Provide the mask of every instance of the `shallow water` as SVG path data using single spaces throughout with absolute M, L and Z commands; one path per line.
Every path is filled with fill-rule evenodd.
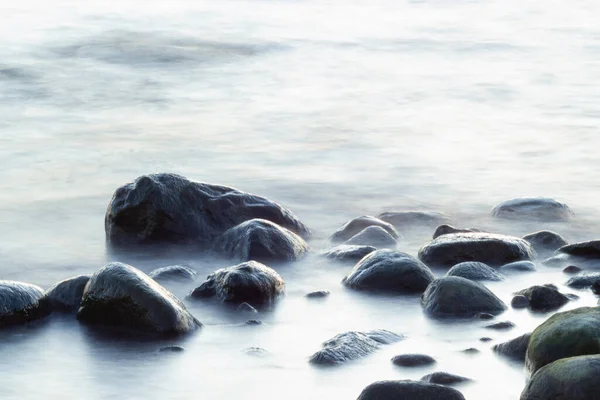
M 234 1 L 69 1 L 33 2 L 29 0 L 0 4 L 0 242 L 1 278 L 23 280 L 46 288 L 71 275 L 94 272 L 108 260 L 125 260 L 145 271 L 182 261 L 198 270 L 200 278 L 232 262 L 192 256 L 114 256 L 104 249 L 103 215 L 114 188 L 144 173 L 169 171 L 263 195 L 290 207 L 314 232 L 312 256 L 291 265 L 273 265 L 287 281 L 288 294 L 273 310 L 247 317 L 215 305 L 185 301 L 206 328 L 181 342 L 186 352 L 169 354 L 155 352 L 163 343 L 108 338 L 80 325 L 69 316 L 56 316 L 37 324 L 0 332 L 0 397 L 17 399 L 70 398 L 185 399 L 200 396 L 211 399 L 356 398 L 364 386 L 379 379 L 416 379 L 437 369 L 474 378 L 474 383 L 458 387 L 468 399 L 517 399 L 527 377 L 520 367 L 496 356 L 488 349 L 495 343 L 531 330 L 548 316 L 510 310 L 497 319 L 514 321 L 518 327 L 508 332 L 488 332 L 483 321 L 443 323 L 425 318 L 415 297 L 372 296 L 345 290 L 339 282 L 351 266 L 326 261 L 316 254 L 328 246 L 326 237 L 351 217 L 395 209 L 442 210 L 455 218 L 456 224 L 518 235 L 544 228 L 554 229 L 571 241 L 596 238 L 599 215 L 596 205 L 600 174 L 597 168 L 600 35 L 598 2 L 536 1 L 294 1 L 272 0 Z M 323 341 L 343 331 L 382 328 L 409 336 L 364 359 L 336 368 L 313 368 L 306 361 Z M 500 201 L 520 195 L 548 195 L 571 205 L 577 218 L 568 224 L 498 223 L 488 217 L 489 210 Z M 488 286 L 508 303 L 511 293 L 535 283 L 565 283 L 560 270 L 541 267 L 539 272 Z M 416 351 L 428 353 L 439 360 L 435 367 L 407 370 L 394 367 L 389 360 L 394 354 Z M 434 229 L 406 232 L 398 248 L 414 255 Z M 333 292 L 325 301 L 308 301 L 303 295 L 319 288 Z M 253 358 L 242 351 L 251 346 L 264 347 L 272 355 Z M 581 299 L 567 307 L 596 304 L 592 293 L 580 292 Z M 181 298 L 196 285 L 166 285 Z M 460 349 L 477 346 L 482 353 L 467 357 Z M 265 321 L 261 326 L 239 325 L 250 317 Z M 494 342 L 479 343 L 480 336 L 493 336 Z

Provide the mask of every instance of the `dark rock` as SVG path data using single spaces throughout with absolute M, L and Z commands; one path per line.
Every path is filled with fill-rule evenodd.
M 517 295 L 512 298 L 511 302 L 511 306 L 516 309 L 527 308 L 528 308 L 530 304 L 529 300 L 526 296 L 522 295 Z
M 189 313 L 182 302 L 144 273 L 131 266 L 115 262 L 108 264 L 95 273 L 90 279 L 85 289 L 77 316 L 80 321 L 87 323 L 105 325 L 110 327 L 131 329 L 149 333 L 166 334 L 178 334 L 190 332 L 201 326 L 200 322 Z
M 595 355 L 593 356 L 585 356 L 575 357 L 559 360 L 545 366 L 535 373 L 527 384 L 520 397 L 521 400 L 558 399 L 573 400 L 596 400 L 600 391 L 600 381 L 597 376 L 600 376 L 600 356 Z
M 484 231 L 474 228 L 457 228 L 450 225 L 444 224 L 437 227 L 431 239 L 435 239 L 442 235 L 460 233 L 480 233 Z
M 567 296 L 559 292 L 556 286 L 549 284 L 541 286 L 536 285 L 515 293 L 516 294 L 525 296 L 529 301 L 529 308 L 535 311 L 548 311 L 555 310 L 566 304 L 570 300 Z
M 376 291 L 380 291 L 400 293 L 416 293 L 423 292 L 434 279 L 434 275 L 428 267 L 415 258 L 405 253 L 393 250 L 381 249 L 370 254 L 358 262 L 354 268 L 346 275 L 342 282 L 347 286 L 354 289 Z
M 518 337 L 503 343 L 493 346 L 493 350 L 497 353 L 512 359 L 517 360 L 523 362 L 525 361 L 526 354 L 531 333 L 527 333 Z
M 600 240 L 593 240 L 591 241 L 581 242 L 567 245 L 562 247 L 557 250 L 558 252 L 570 255 L 591 258 L 600 258 Z
M 542 230 L 524 236 L 523 239 L 529 242 L 537 252 L 541 254 L 545 253 L 549 253 L 553 252 L 559 248 L 568 244 L 568 242 L 560 235 L 554 232 L 546 230 Z
M 163 173 L 142 176 L 116 190 L 108 207 L 105 218 L 105 227 L 107 242 L 112 245 L 126 245 L 167 243 L 203 245 L 208 244 L 227 230 L 248 220 L 257 218 L 266 219 L 303 237 L 309 237 L 309 231 L 291 211 L 265 198 L 245 193 L 229 187 L 191 181 L 176 174 Z
M 177 265 L 173 265 L 164 267 L 151 271 L 148 275 L 152 278 L 157 282 L 170 280 L 177 281 L 193 281 L 197 275 L 196 271 L 191 268 L 186 266 Z
M 35 285 L 16 281 L 0 280 L 0 303 L 2 306 L 0 309 L 0 328 L 26 323 L 46 317 L 51 313 L 52 307 L 50 302 L 43 289 Z
M 427 355 L 421 354 L 402 354 L 404 355 L 399 355 L 392 358 L 392 363 L 398 366 L 408 367 L 425 366 L 437 363 L 435 359 Z
M 237 307 L 237 311 L 244 312 L 257 313 L 258 311 L 251 305 L 245 302 L 243 303 L 242 303 Z
M 250 356 L 263 358 L 271 355 L 271 353 L 265 349 L 260 347 L 252 347 L 248 348 L 243 351 L 245 354 Z
M 494 315 L 489 313 L 482 312 L 476 314 L 475 317 L 480 319 L 483 320 L 489 320 L 494 318 L 495 317 Z
M 451 385 L 458 384 L 471 381 L 471 379 L 464 377 L 444 372 L 436 372 L 423 376 L 420 381 L 436 384 L 443 385 Z
M 594 282 L 591 288 L 593 293 L 597 295 L 600 294 L 600 282 Z
M 566 285 L 572 288 L 579 289 L 584 289 L 592 287 L 595 283 L 600 282 L 600 273 L 588 273 L 572 277 L 566 283 Z
M 340 245 L 335 247 L 324 253 L 325 256 L 331 259 L 342 261 L 350 260 L 351 261 L 357 261 L 376 250 L 378 250 L 372 246 L 358 246 Z
M 487 337 L 483 337 L 479 339 L 482 342 L 488 342 L 494 340 L 491 338 Z
M 262 325 L 262 321 L 258 320 L 251 319 L 251 320 L 246 321 L 246 325 Z
M 285 284 L 283 280 L 276 271 L 262 264 L 255 261 L 250 261 L 233 266 L 220 269 L 209 275 L 204 283 L 200 286 L 193 290 L 189 295 L 193 298 L 197 298 L 216 297 L 219 301 L 237 303 L 250 302 L 254 304 L 262 304 L 269 303 L 285 293 Z
M 436 317 L 472 317 L 478 313 L 485 312 L 495 315 L 502 313 L 506 309 L 506 305 L 487 288 L 479 283 L 458 277 L 446 277 L 435 280 L 426 290 L 421 299 L 424 310 L 427 314 Z
M 499 268 L 499 271 L 503 273 L 508 274 L 515 272 L 535 272 L 536 268 L 534 263 L 530 261 L 518 261 L 510 263 L 504 265 Z
M 452 222 L 452 218 L 445 214 L 439 212 L 421 211 L 401 211 L 397 212 L 385 212 L 379 215 L 380 219 L 391 224 L 396 228 L 402 230 L 418 226 L 431 227 Z
M 332 242 L 342 242 L 346 241 L 365 229 L 371 226 L 377 226 L 382 228 L 394 238 L 398 238 L 398 234 L 392 225 L 380 219 L 370 216 L 362 216 L 353 219 L 347 223 L 337 231 L 330 238 Z
M 582 269 L 576 266 L 571 265 L 566 267 L 565 267 L 562 272 L 568 274 L 576 274 L 582 271 Z
M 378 226 L 371 226 L 366 228 L 354 236 L 344 243 L 345 245 L 368 246 L 373 246 L 379 248 L 394 248 L 397 244 L 396 239 L 384 229 Z
M 600 354 L 600 307 L 583 307 L 563 312 L 554 314 L 534 330 L 530 338 L 526 358 L 526 364 L 529 371 L 533 373 L 544 366 L 560 359 L 584 355 Z
M 377 350 L 381 345 L 390 344 L 402 340 L 404 336 L 384 330 L 375 330 L 367 332 L 360 332 L 352 331 L 340 334 L 323 343 L 323 348 L 311 356 L 309 362 L 313 364 L 326 365 L 333 365 L 340 364 L 347 361 L 361 358 L 370 354 Z
M 469 261 L 477 261 L 494 266 L 516 261 L 529 260 L 535 258 L 535 252 L 527 242 L 519 238 L 503 235 L 484 233 L 459 233 L 442 235 L 419 249 L 419 259 L 428 265 L 433 266 L 450 267 L 458 263 Z
M 545 259 L 541 262 L 546 266 L 551 267 L 560 267 L 564 266 L 564 265 L 572 262 L 571 256 L 570 256 L 566 254 L 560 253 Z
M 85 286 L 88 282 L 91 276 L 92 275 L 79 275 L 59 282 L 52 287 L 47 292 L 47 296 L 52 306 L 55 311 L 64 311 L 68 312 L 75 311 L 79 309 Z
M 184 347 L 177 345 L 169 345 L 171 346 L 166 346 L 159 349 L 159 352 L 182 352 L 184 351 Z
M 503 276 L 497 272 L 492 268 L 484 263 L 472 261 L 467 261 L 455 265 L 447 272 L 446 276 L 456 276 L 475 281 L 499 281 L 503 280 Z
M 479 352 L 481 351 L 476 348 L 468 348 L 462 351 L 462 352 L 466 354 L 476 354 L 481 353 Z
M 308 250 L 308 246 L 304 240 L 300 236 L 285 228 L 281 227 L 270 221 L 263 219 L 251 219 L 229 229 L 221 236 L 216 240 L 215 249 L 220 252 L 228 256 L 242 261 L 257 260 L 271 260 L 294 261 L 303 256 Z
M 506 330 L 511 329 L 516 326 L 515 325 L 515 324 L 509 321 L 504 321 L 502 322 L 495 323 L 493 324 L 487 325 L 484 327 L 488 329 L 501 330 Z
M 304 297 L 311 298 L 324 298 L 329 296 L 331 292 L 327 291 L 316 291 L 314 292 L 309 293 Z
M 523 197 L 513 199 L 503 202 L 492 209 L 492 215 L 497 218 L 522 220 L 523 219 L 529 219 L 541 221 L 567 221 L 572 218 L 574 214 L 566 204 L 560 203 L 553 199 L 540 197 Z
M 371 384 L 362 391 L 357 400 L 397 400 L 401 399 L 406 400 L 464 400 L 464 396 L 458 391 L 450 387 L 429 383 L 418 381 L 403 380 L 399 381 L 379 381 Z

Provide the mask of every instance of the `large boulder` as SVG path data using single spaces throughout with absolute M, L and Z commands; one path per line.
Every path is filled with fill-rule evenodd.
M 383 249 L 373 252 L 359 261 L 356 265 L 346 276 L 342 282 L 348 287 L 361 290 L 390 292 L 401 293 L 422 293 L 434 279 L 434 275 L 427 266 L 415 258 L 405 253 L 392 250 Z
M 531 333 L 527 333 L 518 337 L 503 343 L 498 344 L 493 346 L 493 350 L 497 353 L 514 360 L 525 362 L 526 354 Z
M 529 242 L 537 252 L 541 254 L 546 253 L 550 253 L 568 244 L 566 240 L 559 234 L 552 231 L 542 230 L 523 236 L 523 239 Z
M 397 243 L 396 239 L 380 226 L 371 226 L 366 228 L 345 242 L 343 243 L 346 245 L 371 246 L 379 248 L 392 248 L 396 247 Z
M 309 237 L 309 231 L 291 211 L 274 202 L 262 197 L 242 192 L 229 187 L 196 182 L 175 174 L 162 173 L 142 176 L 116 190 L 108 206 L 105 218 L 105 229 L 107 242 L 112 245 L 126 245 L 168 243 L 202 245 L 206 245 L 229 229 L 245 221 L 257 218 L 266 219 L 303 237 Z
M 166 335 L 187 333 L 195 330 L 202 325 L 189 313 L 182 302 L 144 273 L 129 265 L 117 262 L 113 262 L 106 265 L 92 276 L 85 288 L 77 317 L 81 321 L 85 323 L 102 325 L 110 327 L 140 331 L 145 333 Z
M 322 254 L 328 258 L 337 260 L 342 261 L 357 261 L 361 259 L 367 255 L 377 250 L 375 247 L 371 246 L 341 245 L 339 245 L 327 251 Z
M 339 334 L 328 340 L 322 344 L 323 348 L 315 353 L 310 357 L 309 362 L 313 364 L 324 365 L 334 365 L 343 363 L 352 360 L 364 357 L 372 353 L 381 347 L 381 345 L 390 344 L 402 340 L 404 336 L 385 330 L 375 330 L 367 332 L 360 332 L 352 331 Z
M 401 380 L 397 381 L 379 381 L 371 384 L 362 391 L 357 400 L 438 400 L 442 399 L 447 400 L 465 400 L 464 396 L 454 388 L 420 381 Z
M 447 272 L 446 276 L 456 276 L 475 281 L 501 281 L 505 278 L 495 270 L 486 264 L 480 262 L 470 261 L 456 264 Z
M 147 275 L 158 282 L 173 280 L 171 281 L 192 281 L 197 277 L 197 272 L 191 268 L 186 266 L 178 265 L 172 265 L 170 266 L 162 267 L 152 271 Z
M 436 239 L 437 237 L 448 234 L 461 233 L 480 233 L 485 231 L 474 228 L 457 228 L 453 226 L 445 224 L 442 224 L 436 228 L 433 234 L 432 239 Z
M 566 283 L 566 285 L 572 288 L 579 289 L 584 289 L 589 288 L 600 282 L 600 273 L 597 272 L 593 273 L 587 273 L 575 276 L 569 279 Z
M 189 295 L 193 298 L 201 298 L 214 297 L 223 302 L 240 303 L 246 302 L 256 305 L 268 304 L 285 293 L 285 283 L 279 274 L 272 269 L 256 261 L 249 261 L 233 266 L 220 269 L 209 275 L 204 283 L 200 286 L 193 290 Z
M 32 321 L 46 317 L 51 313 L 52 309 L 51 305 L 43 289 L 35 285 L 14 281 L 0 280 L 0 328 L 26 323 Z
M 244 222 L 226 231 L 216 242 L 215 248 L 219 251 L 229 256 L 243 261 L 254 260 L 273 260 L 292 261 L 296 260 L 305 254 L 308 250 L 308 246 L 302 238 L 289 230 L 281 227 L 270 221 L 262 219 L 253 219 Z
M 471 317 L 483 312 L 495 315 L 502 313 L 507 308 L 505 304 L 487 288 L 481 284 L 461 277 L 444 277 L 434 281 L 422 295 L 421 302 L 425 312 L 430 316 L 439 317 Z
M 452 222 L 452 218 L 445 214 L 439 212 L 425 211 L 393 211 L 391 212 L 387 212 L 381 213 L 378 217 L 382 220 L 391 224 L 397 229 L 404 230 L 407 228 L 423 226 L 424 227 L 431 227 Z
M 398 234 L 392 225 L 378 218 L 371 216 L 362 216 L 353 219 L 336 231 L 330 238 L 332 242 L 337 243 L 346 241 L 365 229 L 371 226 L 377 226 L 382 228 L 394 238 L 398 238 Z
M 47 292 L 47 296 L 54 310 L 59 311 L 65 311 L 69 312 L 78 310 L 81 302 L 85 287 L 92 275 L 79 275 L 59 282 L 52 287 Z
M 527 241 L 519 238 L 497 234 L 483 233 L 454 233 L 440 236 L 423 246 L 419 251 L 418 256 L 424 263 L 431 266 L 450 267 L 458 263 L 468 261 L 479 261 L 494 266 L 516 261 L 533 259 L 536 253 Z
M 503 202 L 493 208 L 492 215 L 497 218 L 510 219 L 531 219 L 541 221 L 568 221 L 574 214 L 566 204 L 560 203 L 553 199 L 541 197 L 520 197 Z
M 535 372 L 544 366 L 560 359 L 584 355 L 600 354 L 600 307 L 583 307 L 572 310 L 555 314 L 549 318 L 535 329 L 530 338 L 526 358 L 526 365 L 530 372 Z
M 539 400 L 546 399 L 569 400 L 595 400 L 599 398 L 600 388 L 600 355 L 592 355 L 567 358 L 556 361 L 543 367 L 532 376 L 522 393 L 520 399 L 523 400 Z
M 591 240 L 593 241 L 580 242 L 567 245 L 560 247 L 557 251 L 561 253 L 569 254 L 569 255 L 582 257 L 593 258 L 600 258 L 600 240 Z
M 535 311 L 549 311 L 558 309 L 567 303 L 570 299 L 559 291 L 557 287 L 551 284 L 547 284 L 545 285 L 535 285 L 517 292 L 514 294 L 525 296 L 529 301 L 529 308 Z

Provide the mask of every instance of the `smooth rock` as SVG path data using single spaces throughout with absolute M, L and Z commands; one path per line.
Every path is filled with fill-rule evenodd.
M 567 221 L 575 215 L 566 204 L 560 203 L 553 199 L 541 197 L 521 197 L 505 201 L 493 208 L 492 215 L 497 218 L 522 220 L 523 219 L 529 219 L 541 221 Z
M 493 346 L 493 350 L 497 353 L 512 359 L 517 360 L 523 362 L 525 361 L 526 354 L 531 333 L 527 333 L 503 343 L 499 344 Z
M 379 381 L 371 384 L 362 391 L 357 400 L 442 400 L 465 400 L 464 396 L 458 391 L 450 387 L 419 381 L 401 380 L 399 381 Z
M 475 318 L 477 318 L 483 320 L 489 320 L 494 318 L 495 317 L 493 314 L 482 312 L 475 314 Z
M 559 292 L 555 285 L 548 284 L 546 285 L 535 285 L 526 289 L 524 289 L 515 293 L 517 295 L 524 295 L 529 301 L 529 308 L 535 311 L 548 311 L 555 310 L 563 306 L 569 301 L 569 297 Z
M 560 235 L 552 231 L 542 230 L 523 236 L 523 239 L 529 242 L 537 252 L 541 254 L 546 253 L 550 253 L 568 244 L 568 242 Z
M 333 243 L 346 241 L 365 229 L 372 226 L 377 226 L 382 228 L 394 238 L 400 237 L 394 227 L 390 224 L 378 218 L 371 216 L 362 216 L 353 219 L 348 222 L 332 235 L 330 239 Z
M 534 263 L 530 261 L 515 261 L 517 262 L 508 263 L 500 267 L 499 270 L 501 273 L 508 274 L 516 272 L 534 272 L 537 270 Z
M 50 302 L 43 289 L 35 285 L 16 281 L 0 280 L 0 328 L 22 324 L 43 318 L 49 315 L 52 311 L 52 307 Z
M 378 226 L 371 226 L 366 228 L 345 242 L 344 243 L 345 245 L 366 246 L 372 246 L 378 248 L 392 248 L 396 247 L 397 243 L 396 239 L 384 229 Z
M 246 321 L 246 325 L 261 325 L 263 324 L 262 321 L 253 319 Z
M 569 279 L 566 283 L 566 285 L 572 288 L 579 289 L 584 289 L 592 287 L 595 283 L 600 282 L 600 273 L 596 272 L 594 273 L 587 273 L 575 276 Z
M 305 297 L 310 298 L 324 298 L 329 296 L 331 292 L 322 290 L 323 291 L 317 291 L 311 292 L 305 295 Z
M 390 212 L 384 212 L 379 215 L 380 219 L 393 225 L 396 229 L 403 230 L 417 226 L 431 227 L 452 222 L 452 218 L 445 214 L 439 212 L 423 211 L 394 211 Z
M 421 354 L 402 354 L 404 355 L 399 355 L 392 358 L 392 363 L 398 366 L 409 367 L 426 366 L 437 363 L 433 357 L 427 355 Z
M 84 290 L 85 287 L 92 275 L 79 275 L 59 282 L 52 287 L 47 292 L 47 296 L 52 306 L 53 310 L 58 311 L 64 311 L 68 312 L 75 311 L 79 309 Z
M 341 261 L 357 261 L 376 250 L 376 247 L 370 246 L 360 246 L 340 245 L 335 247 L 324 253 L 327 258 L 333 259 Z
M 460 233 L 480 233 L 484 231 L 474 228 L 457 228 L 450 225 L 444 224 L 437 227 L 433 234 L 432 239 L 435 239 L 442 235 Z
M 480 262 L 470 261 L 462 262 L 455 265 L 447 272 L 446 276 L 456 276 L 475 281 L 500 281 L 505 278 L 495 270 L 486 264 Z
M 166 346 L 159 349 L 159 352 L 182 352 L 185 350 L 184 347 L 177 345 L 169 345 L 171 346 Z
M 564 246 L 558 249 L 557 252 L 567 254 L 572 256 L 576 256 L 590 258 L 600 258 L 600 240 L 593 240 L 591 241 L 575 243 Z
M 493 340 L 492 338 L 488 337 L 481 337 L 479 340 L 482 342 L 489 342 Z
M 481 351 L 476 348 L 471 347 L 461 351 L 463 352 L 463 353 L 471 355 L 477 354 L 481 353 L 479 352 Z
M 150 272 L 148 276 L 158 282 L 163 281 L 167 281 L 171 280 L 176 281 L 192 281 L 197 277 L 197 272 L 191 268 L 186 266 L 178 265 L 173 265 L 156 269 Z
M 511 329 L 516 326 L 515 325 L 515 324 L 509 321 L 504 321 L 502 322 L 495 323 L 493 324 L 487 325 L 484 327 L 488 329 L 501 330 L 507 330 Z
M 560 267 L 564 266 L 564 265 L 572 262 L 572 257 L 567 254 L 561 253 L 559 253 L 554 255 L 543 260 L 542 262 L 545 266 L 552 267 Z
M 582 271 L 582 269 L 576 266 L 572 265 L 565 267 L 562 272 L 568 274 L 576 274 Z
M 464 377 L 444 372 L 436 372 L 423 376 L 420 381 L 436 384 L 443 385 L 451 385 L 458 384 L 471 381 L 471 379 Z
M 241 303 L 236 309 L 237 311 L 242 312 L 256 313 L 258 312 L 255 307 L 245 302 L 243 303 Z
M 530 304 L 529 300 L 526 296 L 522 295 L 517 295 L 512 298 L 511 302 L 511 306 L 516 309 L 528 308 Z

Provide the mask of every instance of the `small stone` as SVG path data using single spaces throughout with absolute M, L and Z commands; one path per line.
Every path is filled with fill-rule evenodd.
M 563 269 L 563 273 L 570 274 L 576 274 L 582 271 L 583 270 L 579 267 L 572 265 L 570 265 Z
M 398 366 L 409 367 L 423 366 L 430 365 L 436 363 L 435 359 L 427 355 L 419 354 L 404 354 L 396 356 L 392 359 L 393 364 Z
M 512 329 L 515 325 L 515 324 L 509 321 L 502 321 L 504 322 L 500 322 L 485 326 L 485 328 L 499 330 L 505 330 Z
M 483 337 L 479 339 L 482 342 L 488 342 L 493 340 L 492 338 L 488 337 Z
M 258 320 L 251 319 L 251 320 L 246 321 L 246 325 L 259 325 L 263 324 L 262 321 Z
M 475 317 L 480 319 L 483 320 L 489 320 L 494 318 L 494 315 L 489 313 L 482 312 L 477 314 L 476 315 Z
M 184 351 L 184 347 L 177 345 L 169 345 L 171 346 L 166 346 L 159 349 L 159 352 L 182 352 Z
M 420 379 L 422 381 L 436 384 L 445 385 L 451 385 L 471 381 L 471 379 L 464 377 L 444 372 L 434 372 L 434 373 L 426 375 Z
M 305 297 L 310 298 L 324 298 L 329 296 L 331 292 L 322 290 L 323 291 L 317 291 L 306 294 Z
M 468 348 L 462 351 L 462 352 L 466 354 L 477 354 L 481 352 L 478 349 L 474 348 Z
M 255 313 L 259 312 L 253 306 L 245 302 L 243 303 L 242 303 L 237 307 L 237 311 L 246 312 Z
M 526 296 L 522 295 L 515 295 L 511 301 L 511 306 L 514 308 L 518 309 L 525 308 L 529 307 L 529 300 Z

